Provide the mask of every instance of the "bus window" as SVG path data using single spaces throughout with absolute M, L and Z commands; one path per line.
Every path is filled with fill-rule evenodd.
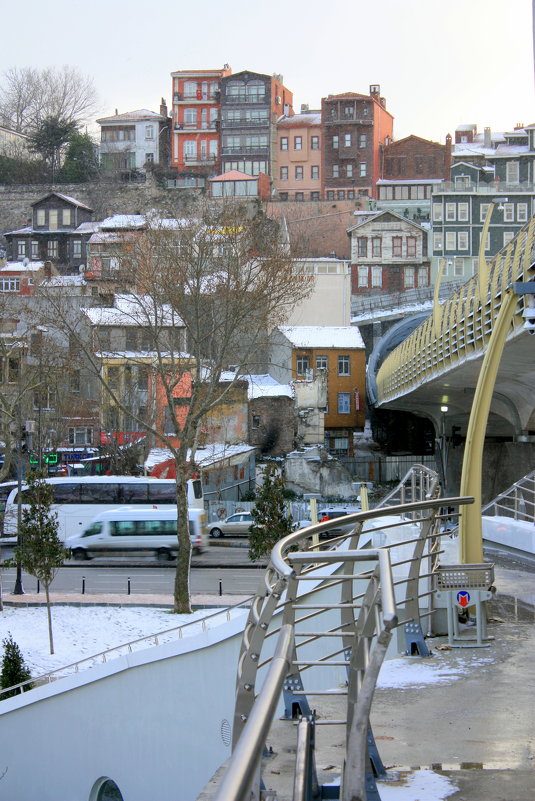
M 105 482 L 107 483 L 83 483 L 80 485 L 81 489 L 82 503 L 87 504 L 116 504 L 121 503 L 118 484 Z
M 80 485 L 77 483 L 67 483 L 65 484 L 60 484 L 52 485 L 53 495 L 53 503 L 58 504 L 76 504 L 81 502 L 80 497 Z
M 156 484 L 152 483 L 148 485 L 149 489 L 149 503 L 156 504 L 176 504 L 176 486 L 174 483 L 170 484 Z
M 122 502 L 126 504 L 146 504 L 149 502 L 148 497 L 148 485 L 143 483 L 135 483 L 131 484 L 121 484 L 122 496 Z

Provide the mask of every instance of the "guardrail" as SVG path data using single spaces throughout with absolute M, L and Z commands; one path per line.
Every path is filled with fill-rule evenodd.
M 233 738 L 233 753 L 228 766 L 233 782 L 223 781 L 215 795 L 216 801 L 242 801 L 261 798 L 260 753 L 263 742 L 258 730 L 267 731 L 265 713 L 260 724 L 254 691 L 261 668 L 268 669 L 272 661 L 266 645 L 276 637 L 276 654 L 280 654 L 280 638 L 292 635 L 291 660 L 283 686 L 286 719 L 300 714 L 309 722 L 299 729 L 294 785 L 294 800 L 310 798 L 307 788 L 319 786 L 311 754 L 311 726 L 338 725 L 346 728 L 346 754 L 341 759 L 343 801 L 367 798 L 366 791 L 375 780 L 367 754 L 376 753 L 374 765 L 382 768 L 368 720 L 376 681 L 394 628 L 404 624 L 410 653 L 422 653 L 421 617 L 434 614 L 430 600 L 426 612 L 419 611 L 424 598 L 430 598 L 434 591 L 431 578 L 438 564 L 442 506 L 454 507 L 474 500 L 469 498 L 439 498 L 437 475 L 420 466 L 413 474 L 421 479 L 420 485 L 408 474 L 408 488 L 397 493 L 420 495 L 418 501 L 351 514 L 343 521 L 352 528 L 343 535 L 326 543 L 311 544 L 333 524 L 326 521 L 288 535 L 273 548 L 266 574 L 250 607 L 238 663 Z M 302 683 L 307 671 L 336 666 L 346 669 L 348 688 L 309 692 Z M 315 720 L 307 698 L 328 693 L 347 696 L 347 711 L 343 720 Z M 326 587 L 339 593 L 339 601 L 327 604 L 320 596 Z M 388 528 L 390 545 L 374 547 L 374 537 L 381 538 Z M 253 735 L 258 746 L 245 756 L 245 743 Z M 268 707 L 274 709 L 281 688 L 276 685 Z M 404 530 L 397 540 L 391 533 L 402 526 Z M 415 536 L 407 536 L 407 526 L 416 527 Z M 370 547 L 358 548 L 363 535 Z M 422 593 L 420 582 L 428 579 L 428 586 Z M 262 704 L 265 711 L 269 704 L 264 696 Z M 340 615 L 333 624 L 332 615 Z M 311 645 L 316 655 L 310 656 Z
M 490 516 L 500 516 L 511 517 L 516 520 L 535 522 L 535 470 L 534 470 L 521 479 L 482 508 L 482 514 Z
M 235 604 L 198 619 L 149 635 L 144 636 L 86 657 L 71 664 L 59 667 L 45 673 L 35 676 L 28 680 L 12 686 L 0 689 L 0 702 L 6 693 L 16 690 L 21 693 L 25 692 L 25 688 L 40 686 L 79 672 L 81 668 L 89 668 L 146 647 L 162 644 L 173 639 L 182 639 L 185 631 L 196 626 L 201 628 L 203 632 L 210 628 L 210 622 L 214 623 L 216 618 L 224 616 L 228 622 L 232 616 L 233 611 L 246 606 L 253 600 L 252 596 Z

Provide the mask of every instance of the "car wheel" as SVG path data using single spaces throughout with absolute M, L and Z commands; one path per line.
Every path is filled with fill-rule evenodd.
M 210 534 L 211 537 L 216 538 L 221 538 L 223 537 L 223 533 L 220 528 L 215 528 L 211 529 Z
M 172 557 L 171 552 L 167 549 L 159 549 L 156 553 L 156 557 L 159 563 L 160 562 L 166 562 L 170 561 Z
M 81 561 L 87 560 L 90 558 L 86 550 L 82 548 L 75 548 L 72 552 L 72 558 L 76 560 Z

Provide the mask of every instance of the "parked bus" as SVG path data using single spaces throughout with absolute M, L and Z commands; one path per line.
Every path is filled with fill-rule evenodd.
M 160 561 L 167 561 L 176 557 L 179 547 L 177 537 L 177 509 L 130 507 L 124 506 L 97 515 L 84 529 L 81 533 L 68 538 L 65 544 L 71 550 L 72 558 L 78 560 L 91 558 L 95 556 L 122 556 L 134 553 L 153 554 Z M 201 553 L 207 544 L 206 519 L 205 512 L 195 508 L 189 508 L 188 513 L 191 546 L 197 553 Z
M 176 509 L 176 484 L 174 480 L 157 479 L 148 477 L 114 476 L 98 476 L 92 477 L 75 476 L 62 478 L 49 478 L 43 479 L 52 486 L 53 494 L 52 510 L 58 514 L 58 535 L 62 541 L 80 532 L 96 515 L 116 508 L 121 505 L 151 507 L 155 509 Z M 10 489 L 5 502 L 3 538 L 13 538 L 17 536 L 17 515 L 18 489 L 16 485 Z M 189 479 L 188 484 L 188 507 L 198 509 L 204 513 L 202 486 L 200 479 Z M 29 502 L 29 491 L 27 485 L 23 483 L 21 501 L 24 508 Z

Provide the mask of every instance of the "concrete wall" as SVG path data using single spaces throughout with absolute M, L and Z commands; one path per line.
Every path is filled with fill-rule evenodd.
M 318 493 L 324 498 L 330 497 L 351 499 L 355 497 L 351 476 L 345 467 L 337 460 L 327 458 L 324 448 L 310 448 L 302 452 L 296 452 L 287 456 L 285 466 L 286 485 L 288 489 L 292 489 L 298 493 Z
M 535 443 L 521 442 L 486 442 L 482 462 L 482 500 L 483 504 L 490 502 L 499 494 L 507 489 L 535 468 Z M 460 481 L 464 451 L 464 447 L 450 448 L 448 452 L 448 494 L 452 496 L 458 493 Z

